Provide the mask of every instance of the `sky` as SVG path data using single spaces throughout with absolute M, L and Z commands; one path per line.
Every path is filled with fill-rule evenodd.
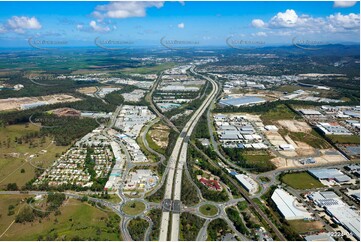
M 137 45 L 159 45 L 163 42 L 182 41 L 205 46 L 210 45 L 227 46 L 227 41 L 232 40 L 234 44 L 242 42 L 270 45 L 278 44 L 285 45 L 291 45 L 295 40 L 311 43 L 359 43 L 360 30 L 360 3 L 351 1 L 322 2 L 200 2 L 176 1 L 172 2 L 150 1 L 144 2 L 137 1 L 133 2 L 0 2 L 0 47 L 13 47 L 29 46 L 29 42 L 40 45 L 46 41 L 47 45 L 91 46 L 97 43 L 104 44 L 125 43 Z

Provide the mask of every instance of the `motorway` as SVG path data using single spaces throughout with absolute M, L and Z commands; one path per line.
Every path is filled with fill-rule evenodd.
M 186 163 L 187 153 L 188 141 L 199 119 L 208 107 L 212 102 L 218 92 L 218 86 L 214 80 L 208 79 L 212 85 L 212 91 L 202 104 L 194 113 L 183 129 L 181 133 L 176 142 L 175 146 L 169 159 L 167 167 L 168 169 L 168 175 L 165 190 L 164 199 L 176 201 L 180 201 L 181 195 L 181 183 L 184 164 Z M 168 211 L 163 211 L 162 216 L 160 234 L 159 240 L 164 241 L 168 239 L 168 231 L 171 213 Z M 172 241 L 177 241 L 179 234 L 179 213 L 173 213 L 172 216 L 171 229 L 171 233 L 170 231 Z M 192 67 L 191 70 L 194 74 L 194 67 Z M 172 193 L 174 188 L 174 194 Z

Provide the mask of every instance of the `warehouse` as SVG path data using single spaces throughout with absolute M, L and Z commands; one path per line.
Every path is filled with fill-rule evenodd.
M 312 169 L 308 170 L 308 174 L 309 173 L 313 176 L 319 180 L 334 180 L 339 183 L 349 182 L 351 179 L 351 178 L 340 171 L 341 170 L 336 169 L 332 168 L 334 169 Z
M 334 222 L 341 225 L 355 237 L 359 240 L 360 238 L 360 219 L 358 213 L 354 210 L 350 208 L 347 204 L 343 202 L 339 196 L 333 192 L 313 192 L 308 197 L 318 206 L 324 208 L 326 213 L 331 217 Z
M 346 128 L 342 126 L 337 123 L 320 123 L 316 125 L 325 135 L 352 135 L 352 133 Z
M 296 198 L 284 190 L 282 189 L 277 188 L 274 192 L 271 197 L 272 200 L 276 205 L 279 211 L 286 220 L 294 220 L 307 219 L 311 219 L 311 214 L 300 204 L 298 204 Z
M 232 98 L 224 99 L 219 102 L 219 104 L 227 106 L 234 106 L 238 107 L 242 106 L 258 104 L 264 103 L 267 101 L 259 97 L 253 96 L 244 96 L 242 97 L 236 98 Z
M 236 178 L 247 191 L 248 192 L 251 194 L 255 194 L 258 190 L 258 186 L 257 182 L 256 182 L 251 178 L 250 177 L 243 174 L 239 174 L 235 175 Z
M 319 111 L 315 110 L 301 109 L 302 110 L 298 110 L 304 115 L 321 115 L 321 113 Z

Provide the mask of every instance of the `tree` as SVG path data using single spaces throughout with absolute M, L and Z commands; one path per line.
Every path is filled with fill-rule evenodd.
M 7 186 L 7 190 L 10 191 L 17 191 L 18 189 L 18 187 L 16 183 L 9 183 Z

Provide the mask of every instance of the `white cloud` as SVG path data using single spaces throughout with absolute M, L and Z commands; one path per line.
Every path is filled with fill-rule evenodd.
M 106 5 L 98 5 L 93 13 L 92 12 L 93 17 L 100 19 L 107 18 L 123 18 L 138 17 L 142 17 L 146 16 L 146 9 L 149 8 L 154 7 L 159 8 L 163 7 L 164 3 L 165 2 L 152 2 L 150 1 L 146 2 L 134 1 L 132 2 L 113 2 Z
M 282 27 L 294 27 L 297 23 L 298 19 L 298 15 L 296 13 L 293 9 L 287 9 L 284 13 L 280 12 L 270 20 L 269 24 L 271 25 L 269 26 Z
M 33 29 L 39 29 L 42 27 L 38 20 L 34 17 L 18 16 L 13 16 L 13 17 L 7 20 L 7 27 L 17 33 L 23 33 L 26 31 L 24 30 Z
M 357 2 L 358 1 L 334 1 L 334 3 L 333 7 L 336 8 L 346 8 L 354 6 Z
M 96 20 L 95 22 L 94 20 L 90 22 L 89 25 L 92 29 L 93 31 L 98 32 L 109 32 L 110 30 L 111 29 L 107 26 L 103 26 L 105 27 L 97 25 Z
M 343 15 L 340 13 L 336 13 L 338 14 L 327 16 L 328 21 L 332 26 L 336 28 L 347 29 L 359 29 L 360 23 L 360 15 L 358 14 L 351 13 L 347 15 Z
M 263 32 L 259 32 L 252 34 L 252 36 L 261 37 L 266 37 L 267 35 L 267 33 Z
M 0 24 L 0 34 L 3 33 L 4 33 L 8 32 L 4 25 Z
M 263 20 L 259 19 L 255 19 L 253 20 L 252 21 L 252 26 L 257 28 L 261 28 L 265 27 L 265 24 Z
M 81 24 L 79 24 L 75 27 L 79 30 L 82 30 L 84 26 Z
M 291 31 L 298 34 L 317 34 L 335 32 L 343 33 L 349 31 L 359 31 L 360 23 L 360 14 L 356 14 L 352 13 L 345 15 L 338 13 L 321 18 L 320 16 L 316 18 L 308 15 L 298 15 L 294 9 L 289 9 L 284 12 L 279 12 L 267 22 L 260 19 L 254 19 L 251 24 L 255 27 L 263 27 L 265 31 L 269 31 L 266 33 L 276 33 L 269 30 L 275 29 L 279 29 L 285 31 L 284 29 L 289 29 L 288 34 Z
M 185 25 L 182 21 L 182 23 L 180 23 L 176 26 L 181 29 L 182 29 L 186 26 Z

